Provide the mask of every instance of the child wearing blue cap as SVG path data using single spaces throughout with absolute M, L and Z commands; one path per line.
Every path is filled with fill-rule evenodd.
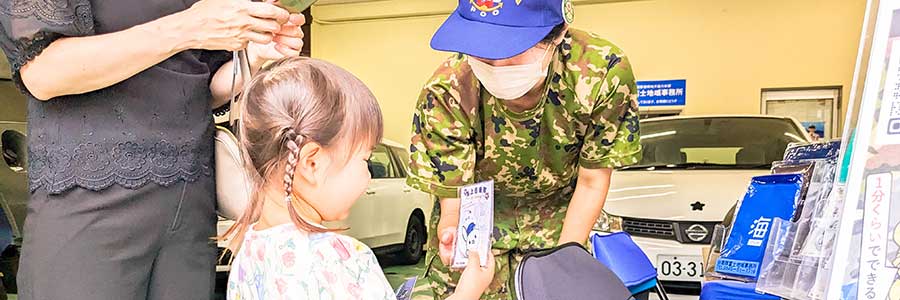
M 429 224 L 426 264 L 433 291 L 441 300 L 452 292 L 459 278 L 459 270 L 450 269 L 459 214 L 458 187 L 487 180 L 495 181 L 493 252 L 496 262 L 496 275 L 482 299 L 513 299 L 514 290 L 510 283 L 516 267 L 525 253 L 531 250 L 550 248 L 568 242 L 585 243 L 606 199 L 612 168 L 637 163 L 641 157 L 636 84 L 629 59 L 619 47 L 593 34 L 570 28 L 575 10 L 570 0 L 460 0 L 457 8 L 434 35 L 431 44 L 433 49 L 457 53 L 441 64 L 421 92 L 414 114 L 409 185 L 435 195 L 440 202 Z

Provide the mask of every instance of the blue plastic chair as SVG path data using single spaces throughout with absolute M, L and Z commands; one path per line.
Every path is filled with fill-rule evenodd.
M 649 259 L 636 243 L 632 240 L 630 235 L 624 232 L 619 232 L 606 235 L 602 235 L 595 233 L 591 236 L 591 240 L 594 257 L 615 273 L 623 282 L 633 295 L 637 295 L 654 289 L 661 300 L 665 300 L 669 299 L 662 285 L 657 278 L 657 271 Z
M 699 300 L 742 300 L 746 299 L 763 300 L 780 300 L 780 297 L 766 294 L 760 294 L 755 291 L 756 285 L 755 283 L 749 283 L 727 280 L 717 280 L 703 283 Z

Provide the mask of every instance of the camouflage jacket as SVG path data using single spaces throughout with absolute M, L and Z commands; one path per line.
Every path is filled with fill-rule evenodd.
M 413 119 L 409 185 L 440 197 L 455 198 L 459 187 L 479 181 L 495 179 L 496 198 L 543 199 L 565 190 L 572 192 L 579 166 L 586 168 L 608 168 L 637 163 L 640 158 L 639 128 L 636 86 L 631 66 L 623 51 L 611 43 L 587 32 L 570 29 L 554 55 L 545 85 L 546 95 L 534 109 L 519 113 L 511 111 L 483 88 L 473 74 L 464 55 L 455 55 L 443 63 L 424 87 L 418 99 Z

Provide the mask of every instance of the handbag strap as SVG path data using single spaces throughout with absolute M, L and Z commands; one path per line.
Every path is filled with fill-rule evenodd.
M 247 50 L 232 51 L 233 61 L 233 69 L 230 100 L 229 119 L 229 125 L 236 136 L 239 130 L 238 126 L 241 112 L 242 111 L 239 107 L 238 95 L 239 95 L 248 88 L 252 76 L 247 51 Z M 237 77 L 240 73 L 243 84 L 242 87 L 242 92 L 238 93 L 236 90 Z

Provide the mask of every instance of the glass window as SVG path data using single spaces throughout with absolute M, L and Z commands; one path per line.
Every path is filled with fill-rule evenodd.
M 773 161 L 781 160 L 788 144 L 807 141 L 804 133 L 789 119 L 775 118 L 731 117 L 712 117 L 706 118 L 668 119 L 641 122 L 643 153 L 643 160 L 637 165 L 622 169 L 637 169 L 650 167 L 663 168 L 754 168 L 767 169 Z
M 764 114 L 776 116 L 788 116 L 797 119 L 803 126 L 804 130 L 813 141 L 828 140 L 839 135 L 832 131 L 838 129 L 835 123 L 839 118 L 839 111 L 841 88 L 836 86 L 831 88 L 819 88 L 763 89 L 761 96 Z
M 390 150 L 394 153 L 398 167 L 399 172 L 401 177 L 406 177 L 408 170 L 409 156 L 408 152 L 401 148 L 390 147 Z
M 389 153 L 386 147 L 382 145 L 378 145 L 374 150 L 368 162 L 369 171 L 373 179 L 392 178 L 397 178 L 395 170 Z
M 811 100 L 783 100 L 769 101 L 767 104 L 767 114 L 783 116 L 790 116 L 798 119 L 803 124 L 805 128 L 810 128 L 809 132 L 810 136 L 816 140 L 822 139 L 825 140 L 831 139 L 833 135 L 832 130 L 833 120 L 829 117 L 833 115 L 833 99 L 813 99 Z

